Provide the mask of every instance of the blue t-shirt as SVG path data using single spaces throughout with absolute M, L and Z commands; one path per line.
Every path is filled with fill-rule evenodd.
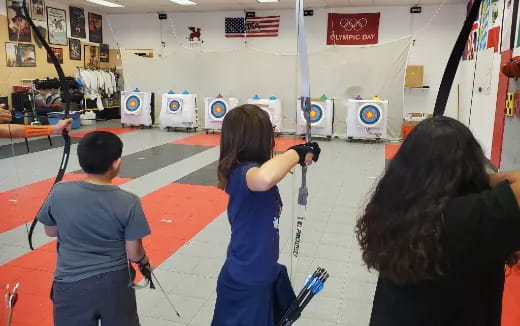
M 127 268 L 127 257 L 125 247 L 125 241 L 136 241 L 151 233 L 138 197 L 116 186 L 96 185 L 81 181 L 57 183 L 38 214 L 38 220 L 43 224 L 49 226 L 57 226 L 58 232 L 58 256 L 56 269 L 54 277 L 57 282 L 75 282 L 95 275 Z
M 278 227 L 282 204 L 278 189 L 276 186 L 267 191 L 261 192 L 253 192 L 247 187 L 246 174 L 249 169 L 260 166 L 256 163 L 238 164 L 230 173 L 226 191 L 229 195 L 228 216 L 231 227 L 231 239 L 228 249 L 225 267 L 232 278 L 241 283 L 248 285 L 264 285 L 275 281 L 278 270 L 277 262 L 279 257 L 279 231 Z

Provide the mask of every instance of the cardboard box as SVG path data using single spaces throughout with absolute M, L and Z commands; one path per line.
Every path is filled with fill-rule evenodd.
M 416 65 L 409 65 L 411 66 L 407 66 L 405 80 L 405 87 L 416 88 L 422 88 L 424 84 L 423 75 L 424 77 L 424 66 Z

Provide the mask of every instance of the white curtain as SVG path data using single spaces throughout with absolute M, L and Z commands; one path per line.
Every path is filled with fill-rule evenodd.
M 299 80 L 296 55 L 284 55 L 267 53 L 248 48 L 224 52 L 204 52 L 200 50 L 179 48 L 175 52 L 156 59 L 145 58 L 123 52 L 123 65 L 126 90 L 138 89 L 156 93 L 156 109 L 161 107 L 161 94 L 173 90 L 178 93 L 186 90 L 199 96 L 199 118 L 204 119 L 203 99 L 221 94 L 225 97 L 237 97 L 242 104 L 257 94 L 264 99 L 273 96 L 281 99 L 285 131 L 295 131 L 295 123 Z M 408 37 L 391 42 L 372 46 L 334 46 L 322 51 L 310 54 L 311 97 L 319 97 L 324 94 L 335 99 L 335 113 L 334 134 L 345 137 L 346 101 L 356 94 L 349 94 L 349 89 L 358 89 L 361 96 L 369 99 L 376 95 L 389 101 L 388 124 L 388 138 L 392 139 L 399 138 L 402 124 L 404 75 L 412 38 Z

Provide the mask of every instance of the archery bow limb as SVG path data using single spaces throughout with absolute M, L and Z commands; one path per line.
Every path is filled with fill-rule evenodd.
M 296 0 L 296 15 L 297 35 L 297 54 L 299 62 L 299 68 L 301 76 L 301 105 L 306 121 L 306 131 L 305 138 L 306 142 L 311 142 L 311 134 L 310 111 L 311 107 L 310 88 L 310 78 L 308 56 L 308 51 L 306 35 L 304 23 L 303 4 L 303 0 Z M 293 267 L 292 259 L 298 258 L 299 254 L 302 235 L 303 230 L 308 199 L 307 176 L 308 169 L 306 165 L 302 165 L 302 180 L 298 195 L 298 203 L 296 227 L 296 231 L 291 259 L 291 277 L 293 272 Z
M 464 49 L 466 43 L 468 39 L 475 20 L 478 16 L 482 0 L 475 0 L 467 16 L 450 56 L 443 75 L 435 105 L 433 115 L 436 116 L 443 116 L 445 112 L 447 104 L 453 83 Z M 487 168 L 494 172 L 498 172 L 500 170 L 492 164 L 488 159 L 485 163 Z
M 68 84 L 63 70 L 58 59 L 45 39 L 31 18 L 27 6 L 26 0 L 23 0 L 22 5 L 25 18 L 29 23 L 35 35 L 41 42 L 49 56 L 57 72 L 61 87 L 61 97 L 65 102 L 64 117 L 65 119 L 69 118 L 69 114 L 71 102 L 71 96 Z M 67 167 L 70 154 L 71 141 L 67 130 L 63 129 L 62 135 L 64 140 L 64 148 L 59 169 L 56 177 L 53 186 L 62 180 Z M 37 224 L 37 217 L 35 217 L 32 222 L 28 232 L 28 241 L 31 250 L 34 250 L 33 241 L 32 241 L 34 230 Z
M 481 0 L 475 0 L 469 13 L 466 18 L 450 56 L 443 75 L 435 105 L 433 116 L 440 116 L 444 115 L 447 103 L 453 83 L 464 49 L 466 43 L 469 37 L 474 22 L 478 15 L 480 8 Z

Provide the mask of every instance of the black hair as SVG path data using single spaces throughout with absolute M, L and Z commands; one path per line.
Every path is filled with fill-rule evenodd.
M 444 275 L 447 265 L 441 242 L 443 226 L 443 211 L 447 202 L 456 197 L 489 189 L 489 177 L 485 168 L 486 159 L 480 146 L 469 129 L 457 120 L 446 117 L 434 117 L 423 121 L 416 126 L 405 140 L 380 181 L 370 199 L 362 217 L 358 220 L 356 228 L 357 238 L 362 249 L 362 258 L 369 268 L 378 270 L 382 276 L 397 283 L 412 283 L 420 281 L 436 279 Z
M 84 172 L 90 174 L 103 174 L 110 170 L 112 163 L 120 158 L 122 154 L 123 144 L 119 137 L 113 133 L 102 131 L 93 131 L 95 132 L 88 133 L 81 141 L 78 146 L 77 151 L 80 165 Z

